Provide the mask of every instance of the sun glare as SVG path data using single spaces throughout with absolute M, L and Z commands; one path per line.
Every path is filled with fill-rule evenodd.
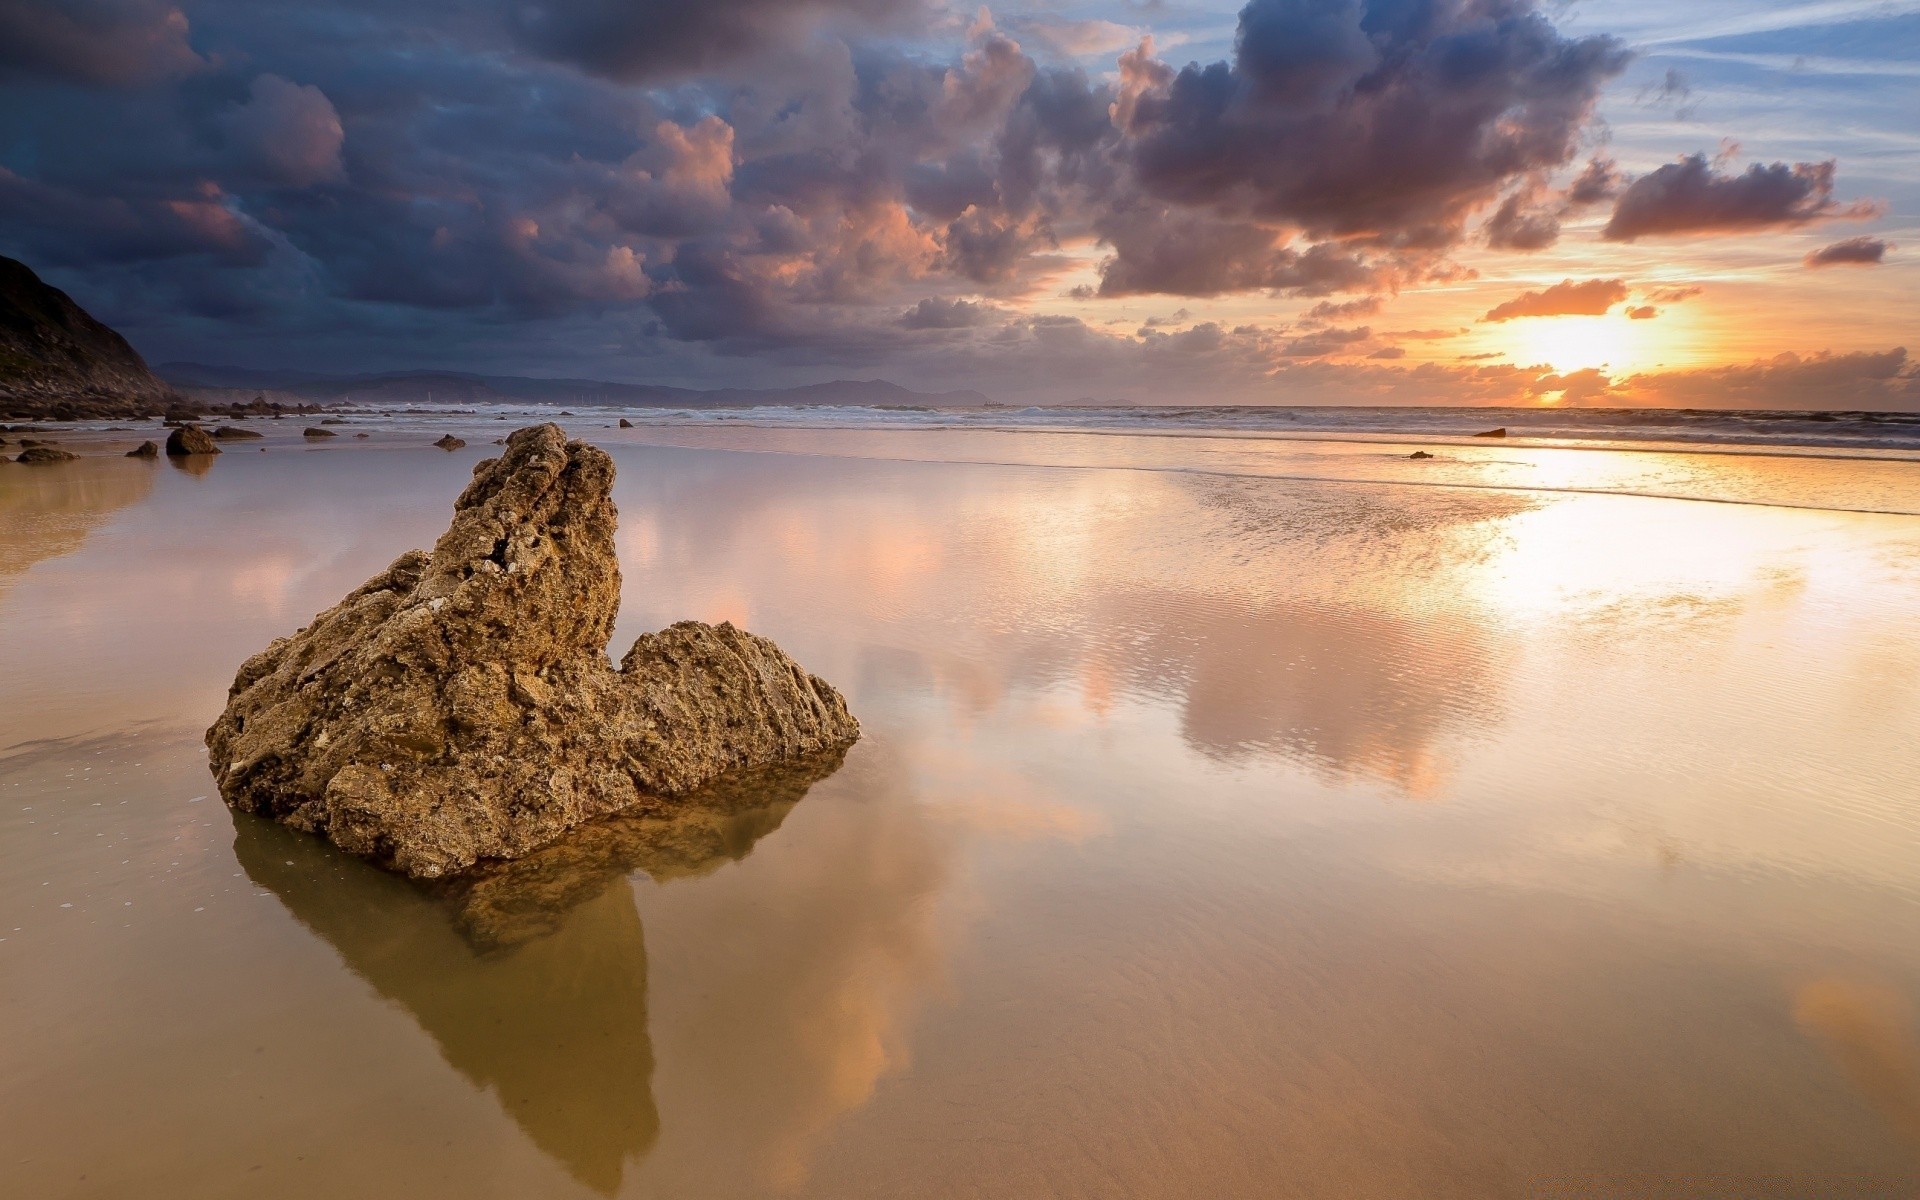
M 1562 373 L 1591 368 L 1610 368 L 1616 372 L 1638 366 L 1648 350 L 1643 330 L 1633 327 L 1653 324 L 1610 315 L 1597 317 L 1575 316 L 1552 317 L 1515 322 L 1510 351 L 1515 362 L 1524 365 L 1545 364 Z

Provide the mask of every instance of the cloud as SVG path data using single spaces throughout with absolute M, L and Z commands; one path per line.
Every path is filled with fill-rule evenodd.
M 0 82 L 20 75 L 110 88 L 138 86 L 185 74 L 204 64 L 188 43 L 189 22 L 178 6 L 159 0 L 7 0 L 0 4 Z
M 1660 310 L 1655 306 L 1651 305 L 1631 306 L 1624 310 L 1626 316 L 1633 320 L 1647 320 L 1657 318 Z
M 1287 342 L 1280 348 L 1279 353 L 1286 358 L 1315 358 L 1354 352 L 1358 344 L 1370 341 L 1372 330 L 1366 326 L 1348 329 L 1328 329 L 1314 332 Z
M 897 323 L 903 328 L 917 330 L 947 330 L 972 328 L 991 323 L 1000 312 L 991 305 L 963 300 L 948 300 L 928 296 L 901 315 Z
M 1675 285 L 1648 289 L 1646 293 L 1648 299 L 1657 303 L 1671 304 L 1682 302 L 1702 294 L 1704 288 L 1694 285 Z
M 247 100 L 225 116 L 225 130 L 232 143 L 249 157 L 269 182 L 296 188 L 342 178 L 344 172 L 341 155 L 344 133 L 338 113 L 319 87 L 302 86 L 270 73 L 253 79 Z
M 1626 299 L 1629 289 L 1623 279 L 1602 279 L 1577 282 L 1569 279 L 1539 291 L 1530 291 L 1496 306 L 1479 319 L 1483 322 L 1502 322 L 1516 318 L 1570 315 L 1604 315 L 1613 305 Z
M 1877 265 L 1882 263 L 1887 252 L 1892 246 L 1883 240 L 1865 236 L 1861 236 L 1842 240 L 1808 253 L 1803 260 L 1808 268 L 1819 268 L 1836 265 Z
M 1322 301 L 1312 306 L 1305 314 L 1306 319 L 1312 321 L 1333 320 L 1372 315 L 1380 311 L 1384 302 L 1380 296 L 1367 296 L 1348 301 Z
M 1884 351 L 1808 354 L 1784 353 L 1768 360 L 1738 365 L 1637 375 L 1624 382 L 1625 392 L 1633 402 L 1685 407 L 1889 410 L 1920 408 L 1920 377 L 1903 346 Z
M 1558 214 L 1548 209 L 1527 206 L 1532 194 L 1522 191 L 1508 196 L 1485 223 L 1483 230 L 1489 247 L 1522 251 L 1534 251 L 1552 246 L 1559 238 L 1561 226 Z
M 1529 0 L 1482 3 L 1409 4 L 1393 0 L 1253 0 L 1241 11 L 1234 60 L 1172 71 L 1137 61 L 1115 115 L 1127 136 L 1125 155 L 1145 192 L 1163 201 L 1297 227 L 1316 238 L 1359 238 L 1390 246 L 1432 249 L 1458 241 L 1468 215 L 1529 174 L 1559 168 L 1575 156 L 1601 88 L 1629 61 L 1625 47 L 1609 37 L 1563 38 Z
M 512 29 L 523 45 L 538 53 L 603 76 L 631 82 L 683 78 L 725 67 L 804 39 L 815 29 L 842 23 L 858 27 L 875 27 L 905 21 L 921 10 L 917 0 L 561 0 L 538 0 L 510 8 Z
M 1721 175 L 1705 154 L 1695 154 L 1662 166 L 1632 181 L 1619 196 L 1609 222 L 1600 233 L 1603 240 L 1630 242 L 1642 237 L 1688 234 L 1726 234 L 1799 226 L 1829 217 L 1866 215 L 1872 209 L 1859 205 L 1842 207 L 1833 198 L 1836 162 L 1752 164 L 1743 175 Z
M 1055 55 L 1063 57 L 1084 57 L 1117 53 L 1138 44 L 1145 33 L 1140 28 L 1103 19 L 1069 19 L 1015 14 L 1005 20 L 1009 29 L 1022 39 L 1035 41 Z
M 1570 205 L 1584 207 L 1615 198 L 1625 184 L 1617 166 L 1611 159 L 1592 158 L 1566 190 L 1566 199 Z

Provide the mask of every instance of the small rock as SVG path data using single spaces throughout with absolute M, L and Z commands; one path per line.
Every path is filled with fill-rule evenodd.
M 619 427 L 625 429 L 633 428 L 632 422 L 625 418 L 621 418 L 619 421 Z
M 147 459 L 156 458 L 160 455 L 160 448 L 153 440 L 147 440 L 133 450 L 127 453 L 127 457 Z
M 191 423 L 185 423 L 173 429 L 165 442 L 165 453 L 170 456 L 179 457 L 216 455 L 222 452 L 204 430 Z
M 22 439 L 19 444 L 24 449 L 53 446 L 54 443 L 36 439 Z
M 442 437 L 432 444 L 450 452 L 465 447 L 467 442 L 450 434 Z
M 212 431 L 211 436 L 216 440 L 235 440 L 256 439 L 263 438 L 263 434 L 257 431 L 235 426 L 219 426 Z
M 1418 450 L 1407 456 L 1411 459 L 1416 460 L 1426 460 L 1434 457 L 1431 453 Z
M 1480 438 L 1505 438 L 1507 435 L 1507 430 L 1504 426 L 1471 435 Z
M 33 464 L 72 461 L 78 457 L 74 454 L 49 445 L 39 444 L 25 450 L 14 460 L 22 464 Z
M 308 427 L 303 432 L 303 436 L 310 439 L 320 439 L 338 437 L 334 430 L 317 427 Z
M 366 439 L 370 438 L 370 434 L 366 432 L 359 432 L 352 435 L 358 439 Z

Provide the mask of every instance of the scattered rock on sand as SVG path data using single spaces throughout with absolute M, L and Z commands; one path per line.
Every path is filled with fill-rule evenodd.
M 631 421 L 625 418 L 621 418 L 618 423 L 620 428 L 627 429 L 633 428 Z
M 315 427 L 308 427 L 303 432 L 303 436 L 310 439 L 321 439 L 337 437 L 337 433 L 330 429 Z
M 1430 453 L 1425 451 L 1417 450 L 1408 456 L 1411 460 L 1427 460 L 1435 457 Z
M 670 811 L 675 798 L 732 771 L 791 760 L 853 742 L 860 730 L 839 694 L 768 641 L 731 626 L 684 622 L 638 639 L 616 670 L 605 655 L 620 600 L 610 457 L 548 423 L 513 433 L 503 457 L 481 462 L 432 554 L 412 550 L 298 633 L 277 641 L 240 667 L 225 712 L 207 733 L 212 768 L 228 804 L 325 835 L 342 848 L 414 877 L 436 877 L 526 854 L 580 823 L 617 811 Z
M 1504 426 L 1471 435 L 1480 438 L 1505 438 L 1507 435 L 1507 430 Z
M 211 436 L 216 440 L 242 440 L 263 438 L 263 434 L 257 431 L 236 426 L 219 426 L 212 431 Z
M 356 432 L 353 436 L 358 439 L 368 439 L 371 435 L 366 432 Z
M 71 461 L 77 458 L 77 455 L 50 445 L 36 444 L 20 453 L 14 461 L 23 464 L 33 464 Z
M 128 452 L 126 456 L 146 459 L 157 458 L 160 453 L 160 448 L 153 440 L 146 440 L 133 450 Z
M 181 457 L 220 454 L 220 450 L 207 433 L 196 425 L 187 422 L 173 429 L 165 442 L 165 453 L 170 456 Z
M 435 441 L 432 445 L 451 452 L 465 447 L 466 443 L 463 439 L 448 434 Z

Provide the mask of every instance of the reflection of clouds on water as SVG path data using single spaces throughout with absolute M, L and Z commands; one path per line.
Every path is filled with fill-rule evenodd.
M 1914 1008 L 1903 994 L 1885 986 L 1840 978 L 1824 978 L 1801 986 L 1795 996 L 1794 1017 L 1802 1029 L 1819 1041 L 1858 1090 L 1902 1136 L 1920 1147 L 1920 1041 L 1916 1041 Z
M 778 854 L 756 854 L 749 870 L 718 873 L 692 888 L 643 889 L 655 969 L 651 1003 L 660 1068 L 655 1084 L 666 1118 L 662 1142 L 645 1164 L 644 1179 L 657 1194 L 742 1195 L 801 1182 L 822 1137 L 849 1113 L 865 1104 L 884 1078 L 907 1067 L 910 1029 L 918 1012 L 941 988 L 950 934 L 940 912 L 963 845 L 916 800 L 903 761 L 885 746 L 862 742 L 827 789 L 797 809 L 777 838 Z
M 628 472 L 622 511 L 651 530 L 644 558 L 629 562 L 630 590 L 646 608 L 659 578 L 716 611 L 740 593 L 761 598 L 755 620 L 806 639 L 809 624 L 867 630 L 859 660 L 816 667 L 862 696 L 937 695 L 947 703 L 945 719 L 964 732 L 999 716 L 1058 725 L 1057 684 L 1079 693 L 1082 725 L 1104 723 L 1122 701 L 1174 708 L 1188 746 L 1223 762 L 1281 758 L 1335 781 L 1372 780 L 1418 796 L 1438 793 L 1450 773 L 1448 745 L 1500 716 L 1505 662 L 1469 582 L 1507 547 L 1506 521 L 1538 502 L 1512 493 L 1312 486 L 1281 480 L 1088 471 L 1014 475 L 932 466 L 904 474 L 901 465 L 765 457 L 738 487 L 714 490 L 702 471 Z M 832 650 L 856 640 L 822 638 Z
M 1373 610 L 1294 607 L 1259 610 L 1181 606 L 1179 617 L 1157 631 L 1151 648 L 1163 652 L 1162 669 L 1185 675 L 1181 730 L 1188 743 L 1207 755 L 1231 761 L 1276 754 L 1338 780 L 1355 777 L 1390 784 L 1413 796 L 1435 795 L 1447 776 L 1445 743 L 1497 719 L 1500 693 L 1487 634 L 1476 624 L 1461 620 L 1410 621 Z

